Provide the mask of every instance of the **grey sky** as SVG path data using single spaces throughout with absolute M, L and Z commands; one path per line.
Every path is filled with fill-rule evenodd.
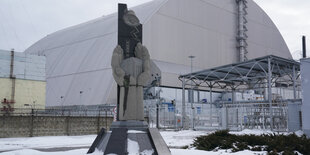
M 23 51 L 31 45 L 48 34 L 64 28 L 78 24 L 116 11 L 118 2 L 127 3 L 129 7 L 146 2 L 151 0 L 0 0 L 0 49 L 4 49 L 9 50 L 13 48 L 17 51 Z M 308 36 L 308 45 L 310 42 L 310 20 L 306 20 L 310 14 L 310 0 L 253 0 L 256 2 L 263 8 L 272 19 L 279 29 L 294 57 L 299 55 L 301 47 L 301 36 L 304 35 Z
M 301 39 L 302 35 L 307 35 L 307 44 L 308 46 L 307 55 L 310 56 L 310 19 L 310 1 L 308 0 L 254 0 L 257 4 L 261 6 L 265 12 L 269 15 L 280 31 L 286 42 L 292 54 L 295 59 L 301 57 Z

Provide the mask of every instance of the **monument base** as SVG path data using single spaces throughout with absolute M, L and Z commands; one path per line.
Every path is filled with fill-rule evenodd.
M 104 155 L 110 154 L 125 155 L 135 152 L 141 154 L 164 155 L 172 155 L 168 147 L 159 132 L 156 128 L 148 128 L 148 124 L 144 121 L 137 121 L 131 120 L 129 121 L 121 121 L 113 122 L 111 126 L 110 131 L 106 132 L 105 129 L 102 129 L 96 138 L 92 145 L 88 151 L 88 153 L 93 153 L 96 149 L 103 152 Z
M 135 130 L 146 131 L 148 128 L 148 124 L 144 121 L 129 120 L 127 121 L 120 121 L 112 122 L 112 124 L 110 128 L 111 130 L 117 128 L 125 128 L 129 130 Z

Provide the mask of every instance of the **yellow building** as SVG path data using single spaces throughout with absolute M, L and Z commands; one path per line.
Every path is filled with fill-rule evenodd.
M 26 113 L 30 111 L 30 109 L 44 109 L 45 107 L 46 82 L 45 77 L 45 57 L 41 56 L 30 55 L 23 53 L 4 51 L 0 51 L 0 93 L 1 107 L 0 105 L 1 113 Z

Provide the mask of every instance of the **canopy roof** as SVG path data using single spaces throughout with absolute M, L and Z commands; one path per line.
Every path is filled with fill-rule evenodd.
M 279 83 L 288 82 L 292 82 L 292 78 L 297 75 L 300 70 L 300 63 L 290 59 L 287 59 L 272 55 L 266 56 L 238 63 L 231 64 L 204 70 L 183 75 L 178 77 L 194 81 L 197 86 L 204 82 L 215 82 L 223 84 L 231 84 L 249 82 L 265 79 L 268 77 L 269 69 L 271 73 L 271 78 L 276 79 L 274 78 L 280 79 L 275 81 Z

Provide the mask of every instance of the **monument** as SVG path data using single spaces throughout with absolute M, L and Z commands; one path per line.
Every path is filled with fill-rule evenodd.
M 118 9 L 118 44 L 113 52 L 111 63 L 114 78 L 118 86 L 117 121 L 112 123 L 110 130 L 106 132 L 103 128 L 93 143 L 88 152 L 91 153 L 97 149 L 107 154 L 111 154 L 124 155 L 132 153 L 132 148 L 130 148 L 133 144 L 135 147 L 136 153 L 141 154 L 164 155 L 171 155 L 170 151 L 157 129 L 148 128 L 148 124 L 144 120 L 143 91 L 143 87 L 147 85 L 151 79 L 152 65 L 154 65 L 150 59 L 149 53 L 146 47 L 142 45 L 142 24 L 140 24 L 139 20 L 133 11 L 127 9 L 127 4 L 119 4 Z

